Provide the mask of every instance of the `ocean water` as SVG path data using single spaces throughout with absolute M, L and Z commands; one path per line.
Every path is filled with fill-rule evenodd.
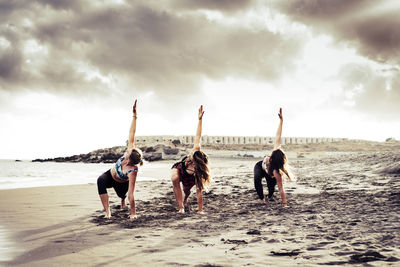
M 106 164 L 100 163 L 96 164 L 76 163 L 37 162 L 8 160 L 0 160 L 0 195 L 2 190 L 20 188 L 68 185 L 96 183 L 99 176 L 113 166 L 113 164 Z M 149 180 L 170 179 L 170 169 L 173 161 L 163 161 L 159 162 L 147 162 L 140 168 L 137 180 Z M 11 231 L 0 224 L 0 266 L 4 262 L 12 259 L 20 251 L 18 246 L 13 240 Z
M 95 164 L 91 163 L 67 163 L 45 162 L 17 161 L 11 160 L 0 160 L 0 190 L 7 189 L 49 186 L 68 185 L 81 184 L 96 183 L 98 177 L 113 166 L 112 162 L 109 164 L 99 163 Z M 140 169 L 137 180 L 149 180 L 168 179 L 172 162 L 167 161 L 153 163 L 147 162 Z

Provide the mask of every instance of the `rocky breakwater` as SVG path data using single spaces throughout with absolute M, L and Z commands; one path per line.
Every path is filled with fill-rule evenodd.
M 118 158 L 122 156 L 126 150 L 126 146 L 117 146 L 115 147 L 95 150 L 86 154 L 82 154 L 64 157 L 60 157 L 43 159 L 36 159 L 32 162 L 72 162 L 95 163 L 112 163 L 118 160 Z M 143 157 L 146 161 L 169 160 L 177 160 L 181 158 L 187 154 L 186 150 L 182 148 L 177 148 L 161 144 L 158 145 L 145 147 L 139 147 L 143 152 Z
M 172 147 L 164 145 L 155 145 L 157 146 L 141 147 L 141 149 L 143 152 L 143 157 L 146 161 L 167 160 L 176 160 L 180 159 L 188 153 L 186 149 L 182 148 Z

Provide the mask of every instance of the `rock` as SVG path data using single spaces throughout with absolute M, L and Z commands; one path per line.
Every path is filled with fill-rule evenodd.
M 155 147 L 145 147 L 143 148 L 140 149 L 145 153 L 149 153 L 154 152 L 156 151 Z
M 43 159 L 36 159 L 31 162 L 45 162 L 49 161 L 58 162 L 73 162 L 96 163 L 113 163 L 117 161 L 124 153 L 126 149 L 124 145 L 110 148 L 100 149 L 84 154 L 75 155 L 67 157 L 62 157 Z M 148 147 L 143 147 L 139 148 L 143 151 L 143 158 L 148 161 L 167 160 L 179 160 L 188 153 L 183 149 L 175 148 L 161 144 L 157 145 Z
M 400 174 L 400 163 L 396 162 L 393 163 L 379 170 L 378 173 L 380 173 L 386 175 Z
M 151 161 L 162 160 L 162 153 L 160 152 L 151 152 L 149 153 L 145 153 L 143 156 L 144 159 L 148 161 Z
M 179 149 L 178 148 L 174 148 L 166 147 L 164 149 L 164 153 L 168 155 L 177 155 L 179 153 Z
M 115 162 L 118 158 L 122 156 L 126 149 L 126 147 L 122 146 L 115 147 L 96 150 L 86 154 L 82 154 L 65 157 L 61 157 L 44 159 L 36 159 L 31 162 L 45 162 L 49 161 L 58 162 L 73 162 L 96 163 L 111 163 Z
M 141 148 L 143 152 L 143 156 L 145 160 L 149 161 L 162 160 L 177 160 L 181 158 L 185 155 L 187 154 L 187 152 L 178 148 L 172 148 L 172 147 L 161 144 L 160 144 L 153 147 L 147 147 Z

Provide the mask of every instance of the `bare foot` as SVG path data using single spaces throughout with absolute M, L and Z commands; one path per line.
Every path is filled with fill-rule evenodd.
M 198 214 L 203 215 L 206 213 L 203 211 L 198 211 Z
M 106 213 L 105 218 L 110 219 L 111 217 L 111 210 L 109 207 L 107 211 L 106 209 Z
M 130 220 L 134 220 L 138 218 L 138 215 L 134 214 L 136 215 L 132 215 L 132 213 L 129 217 Z

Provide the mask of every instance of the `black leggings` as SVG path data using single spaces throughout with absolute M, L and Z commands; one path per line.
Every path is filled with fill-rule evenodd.
M 262 167 L 262 161 L 260 161 L 255 164 L 254 169 L 254 185 L 258 195 L 260 199 L 264 199 L 263 187 L 262 186 L 262 178 L 265 177 L 266 179 L 268 190 L 268 198 L 271 198 L 273 195 L 275 190 L 276 180 L 276 179 L 271 177 L 266 173 Z
M 97 180 L 98 191 L 99 195 L 103 194 L 107 194 L 107 188 L 109 188 L 113 187 L 118 196 L 122 199 L 126 199 L 126 194 L 128 190 L 129 186 L 129 182 L 120 183 L 116 181 L 112 178 L 111 172 L 112 171 L 108 170 L 100 176 Z

